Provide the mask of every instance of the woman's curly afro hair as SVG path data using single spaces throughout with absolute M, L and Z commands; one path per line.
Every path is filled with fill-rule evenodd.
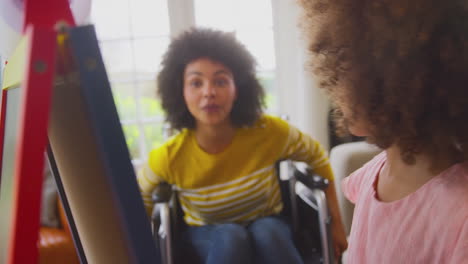
M 309 50 L 312 54 L 311 66 L 319 81 L 319 86 L 328 92 L 337 105 L 348 105 L 354 114 L 349 122 L 360 119 L 365 120 L 369 127 L 370 141 L 383 148 L 396 144 L 400 148 L 403 160 L 411 164 L 417 154 L 427 155 L 436 167 L 440 161 L 455 163 L 467 160 L 468 152 L 468 2 L 460 0 L 365 0 L 356 1 L 341 0 L 300 0 L 304 10 L 301 25 L 309 40 Z
M 164 56 L 161 64 L 162 68 L 157 79 L 157 91 L 162 103 L 162 107 L 166 113 L 166 119 L 174 129 L 195 128 L 195 120 L 189 111 L 186 105 L 183 94 L 184 72 L 186 65 L 195 60 L 201 58 L 208 58 L 222 64 L 231 70 L 233 74 L 236 87 L 237 97 L 232 109 L 230 117 L 233 124 L 238 127 L 252 125 L 259 118 L 262 113 L 264 91 L 256 77 L 256 61 L 243 44 L 236 40 L 234 34 L 206 28 L 192 28 L 172 40 L 167 51 Z

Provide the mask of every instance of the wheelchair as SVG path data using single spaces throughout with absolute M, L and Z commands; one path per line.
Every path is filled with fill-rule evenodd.
M 324 189 L 328 187 L 328 180 L 313 174 L 312 170 L 306 167 L 288 160 L 276 162 L 276 173 L 279 179 L 281 194 L 283 202 L 283 208 L 281 215 L 286 218 L 292 229 L 295 244 L 306 264 L 314 264 L 318 263 L 329 264 L 335 263 L 330 226 L 332 220 L 328 210 Z M 155 190 L 152 197 L 154 204 L 152 216 L 152 228 L 154 238 L 162 259 L 161 263 L 168 264 L 194 263 L 193 260 L 187 261 L 182 258 L 184 254 L 179 254 L 177 241 L 180 233 L 186 225 L 182 217 L 183 213 L 179 205 L 175 188 L 166 183 L 161 183 Z

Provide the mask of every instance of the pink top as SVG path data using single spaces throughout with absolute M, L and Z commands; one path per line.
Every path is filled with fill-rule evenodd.
M 412 264 L 419 263 L 432 264 L 468 264 L 468 163 L 457 164 L 449 168 L 422 186 L 415 192 L 399 200 L 392 202 L 381 202 L 376 198 L 375 183 L 379 172 L 386 160 L 386 155 L 384 151 L 358 170 L 342 181 L 343 191 L 347 198 L 356 205 L 354 213 L 346 264 L 383 264 L 387 263 Z

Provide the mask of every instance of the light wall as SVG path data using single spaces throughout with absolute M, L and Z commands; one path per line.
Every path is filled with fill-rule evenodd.
M 308 55 L 306 49 L 306 42 L 298 26 L 301 11 L 295 0 L 272 0 L 273 5 L 273 15 L 275 28 L 277 67 L 277 80 L 280 102 L 280 113 L 289 115 L 291 123 L 295 125 L 318 140 L 327 150 L 329 145 L 328 130 L 328 112 L 329 102 L 326 96 L 317 88 L 310 70 L 308 67 Z

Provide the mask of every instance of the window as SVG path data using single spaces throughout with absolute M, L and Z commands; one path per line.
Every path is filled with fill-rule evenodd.
M 166 50 L 171 37 L 194 25 L 215 28 L 226 31 L 233 31 L 239 39 L 256 58 L 258 63 L 258 78 L 265 88 L 267 111 L 272 112 L 278 111 L 275 71 L 276 67 L 271 0 L 115 0 L 111 2 L 103 0 L 93 0 L 91 21 L 96 27 L 97 33 L 117 107 L 130 152 L 135 166 L 138 167 L 147 157 L 148 152 L 163 142 L 163 122 L 164 114 L 156 97 L 156 85 L 155 81 L 162 55 Z M 229 12 L 220 12 L 220 10 L 229 10 Z M 237 19 L 241 15 L 243 19 Z

